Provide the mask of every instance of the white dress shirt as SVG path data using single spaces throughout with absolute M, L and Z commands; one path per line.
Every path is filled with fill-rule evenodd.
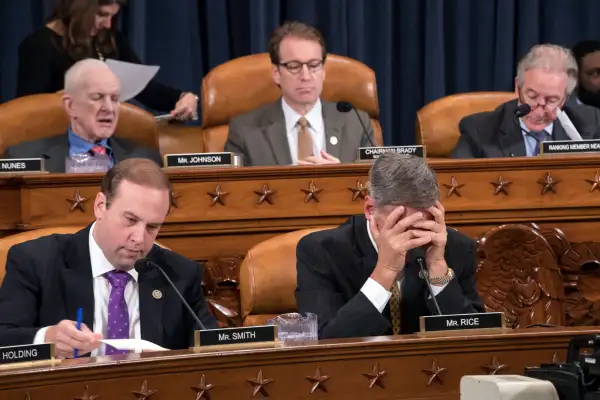
M 313 141 L 313 152 L 316 158 L 320 158 L 320 150 L 326 150 L 326 141 L 324 121 L 322 111 L 322 104 L 319 98 L 312 109 L 304 116 L 308 122 L 308 129 Z M 290 149 L 290 152 L 293 164 L 298 164 L 298 135 L 300 127 L 297 123 L 302 116 L 290 107 L 282 96 L 282 106 L 285 122 L 286 132 Z
M 111 286 L 104 274 L 115 269 L 106 257 L 94 239 L 93 234 L 95 222 L 90 229 L 89 240 L 90 256 L 93 280 L 94 304 L 94 312 L 93 327 L 89 327 L 93 332 L 102 334 L 105 339 L 107 335 L 107 326 L 108 304 L 111 290 Z M 140 315 L 139 310 L 139 296 L 138 273 L 134 268 L 127 272 L 131 275 L 132 279 L 130 279 L 125 288 L 124 295 L 128 307 L 129 315 L 129 338 L 141 339 Z M 34 338 L 34 344 L 41 344 L 45 342 L 45 337 L 48 327 L 38 330 Z M 99 356 L 105 354 L 105 344 L 103 344 L 96 350 L 92 351 L 91 356 Z
M 384 310 L 391 297 L 392 293 L 388 291 L 376 281 L 369 277 L 363 286 L 362 285 L 361 291 L 380 313 Z M 369 226 L 371 220 L 367 220 L 367 231 L 371 242 L 377 253 L 378 251 L 376 244 Z M 436 297 L 447 285 L 447 284 L 440 286 L 432 285 L 432 291 Z M 400 298 L 402 298 L 402 286 L 404 279 L 400 279 L 396 283 L 398 286 L 400 294 Z

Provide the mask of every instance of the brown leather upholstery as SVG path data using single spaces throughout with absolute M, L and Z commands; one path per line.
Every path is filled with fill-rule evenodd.
M 52 93 L 50 94 L 42 94 L 20 97 L 0 105 L 0 155 L 9 146 L 24 142 L 56 135 L 66 131 L 69 123 L 68 117 L 62 106 L 61 93 Z M 140 108 L 127 103 L 122 103 L 120 109 L 120 115 L 116 131 L 117 136 L 135 141 L 147 147 L 158 149 L 158 133 L 155 120 L 151 114 Z
M 416 143 L 425 145 L 427 157 L 449 157 L 457 143 L 460 135 L 458 124 L 463 117 L 476 113 L 493 110 L 498 106 L 503 103 L 516 98 L 515 92 L 474 92 L 453 95 L 441 98 L 426 105 L 417 111 L 416 132 Z
M 241 306 L 241 314 L 244 326 L 263 325 L 270 318 L 285 313 L 297 311 L 295 297 L 296 281 L 296 245 L 301 238 L 310 233 L 333 227 L 321 227 L 296 231 L 276 236 L 258 244 L 249 250 L 241 266 L 239 283 Z
M 204 78 L 202 84 L 202 118 L 206 151 L 223 151 L 227 137 L 229 121 L 234 117 L 276 100 L 280 97 L 280 90 L 272 79 L 272 66 L 267 53 L 260 53 L 231 60 L 214 68 Z M 348 101 L 369 114 L 374 131 L 376 143 L 382 144 L 381 128 L 378 121 L 379 112 L 376 81 L 374 71 L 361 62 L 346 57 L 329 54 L 325 65 L 326 73 L 322 98 L 329 101 Z
M 160 152 L 162 155 L 171 154 L 198 153 L 204 152 L 204 148 L 203 131 L 201 127 L 197 126 L 191 126 L 176 122 L 169 123 L 162 121 L 158 123 L 158 136 Z

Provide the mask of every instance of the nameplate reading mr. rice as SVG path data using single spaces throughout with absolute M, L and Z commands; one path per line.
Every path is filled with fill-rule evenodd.
M 240 166 L 241 162 L 240 163 L 241 157 L 240 156 L 230 152 L 223 152 L 219 153 L 205 153 L 183 154 L 171 154 L 165 155 L 164 163 L 166 167 L 186 168 L 205 167 L 211 167 L 226 166 L 235 167 Z
M 5 364 L 52 360 L 54 357 L 54 344 L 48 343 L 50 344 L 30 345 L 12 346 L 0 348 L 0 365 Z
M 571 141 L 570 140 L 562 141 L 545 141 L 541 143 L 541 147 L 540 154 L 545 155 L 574 154 L 600 152 L 600 139 L 595 139 L 593 140 Z
M 422 158 L 425 156 L 425 151 L 423 145 L 413 145 L 409 146 L 396 146 L 374 147 L 364 147 L 358 148 L 358 162 L 370 162 L 378 158 L 380 155 L 388 153 L 404 154 L 416 156 Z
M 505 328 L 504 315 L 502 312 L 490 312 L 488 313 L 458 314 L 427 316 L 420 317 L 420 332 L 442 331 L 459 330 L 478 329 Z
M 39 173 L 44 171 L 43 168 L 44 164 L 43 159 L 39 158 L 25 158 L 23 159 L 0 159 L 0 173 Z
M 257 343 L 262 342 L 273 342 L 277 339 L 276 327 L 272 325 L 268 326 L 260 326 L 233 328 L 216 329 L 196 331 L 196 346 L 230 345 L 235 344 Z

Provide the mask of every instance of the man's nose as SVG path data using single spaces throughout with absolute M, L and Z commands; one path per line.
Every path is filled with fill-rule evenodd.
M 308 65 L 304 64 L 301 69 L 300 74 L 300 78 L 303 80 L 307 80 L 311 78 L 312 76 L 312 75 L 309 69 Z

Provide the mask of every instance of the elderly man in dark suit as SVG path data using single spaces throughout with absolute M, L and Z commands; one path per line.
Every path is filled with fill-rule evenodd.
M 113 137 L 117 124 L 119 113 L 120 81 L 103 61 L 92 59 L 85 59 L 73 65 L 66 73 L 63 103 L 70 120 L 70 125 L 67 132 L 50 137 L 18 144 L 6 149 L 3 158 L 44 158 L 45 169 L 50 172 L 57 173 L 65 172 L 65 159 L 69 156 L 85 155 L 92 157 L 99 155 L 107 155 L 109 161 L 108 168 L 126 158 L 148 158 L 162 166 L 161 156 L 157 151 L 143 147 L 129 140 Z
M 384 154 L 374 162 L 369 176 L 370 192 L 364 203 L 364 215 L 352 217 L 338 228 L 312 233 L 301 239 L 297 247 L 297 283 L 296 298 L 299 311 L 315 313 L 318 317 L 320 338 L 357 337 L 412 333 L 418 330 L 420 316 L 435 314 L 436 309 L 425 279 L 429 280 L 441 312 L 445 314 L 483 312 L 483 305 L 477 293 L 475 282 L 476 260 L 476 243 L 471 239 L 445 226 L 444 207 L 439 201 L 438 183 L 435 174 L 420 157 L 395 154 Z M 420 274 L 420 262 L 428 275 Z
M 565 112 L 583 139 L 600 139 L 600 110 L 584 105 L 578 105 L 569 99 L 577 83 L 578 71 L 576 62 L 568 49 L 555 45 L 535 45 L 526 56 L 520 61 L 515 82 L 515 89 L 518 99 L 502 104 L 494 111 L 475 114 L 464 118 L 459 122 L 460 138 L 452 154 L 452 158 L 487 158 L 537 156 L 540 151 L 540 143 L 544 141 L 571 140 L 557 117 L 560 108 Z M 528 104 L 532 110 L 525 115 L 517 111 L 518 104 Z
M 138 260 L 145 258 L 161 266 L 207 328 L 217 328 L 216 320 L 209 312 L 201 287 L 202 271 L 199 265 L 175 253 L 157 246 L 154 242 L 170 207 L 170 185 L 167 177 L 157 164 L 150 160 L 133 158 L 118 163 L 103 178 L 101 189 L 94 201 L 95 222 L 78 233 L 46 236 L 13 246 L 8 252 L 5 275 L 0 291 L 0 346 L 4 346 L 51 342 L 56 344 L 57 355 L 61 358 L 72 357 L 76 348 L 81 356 L 91 352 L 91 356 L 118 354 L 118 350 L 102 343 L 100 339 L 144 339 L 169 349 L 185 349 L 193 344 L 193 332 L 197 327 L 194 319 L 160 272 L 156 268 L 138 272 L 134 267 Z M 75 324 L 79 307 L 83 310 L 83 323 L 79 331 Z
M 241 154 L 245 166 L 284 165 L 297 164 L 304 165 L 352 162 L 356 160 L 358 147 L 369 146 L 369 142 L 355 113 L 339 112 L 335 104 L 320 99 L 325 77 L 324 65 L 327 53 L 323 37 L 317 29 L 299 22 L 289 22 L 276 29 L 271 38 L 269 45 L 273 79 L 281 89 L 282 95 L 281 99 L 245 114 L 231 119 L 225 150 Z M 360 116 L 372 139 L 373 133 L 368 115 L 360 110 Z

